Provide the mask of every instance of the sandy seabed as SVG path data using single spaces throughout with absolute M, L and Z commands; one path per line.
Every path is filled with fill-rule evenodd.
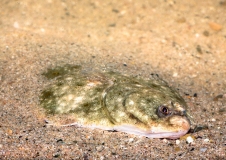
M 226 50 L 226 0 L 186 1 L 168 1 L 158 0 L 146 1 L 121 0 L 117 2 L 109 1 L 84 1 L 46 0 L 37 1 L 25 0 L 15 1 L 1 0 L 0 5 L 0 126 L 0 159 L 101 159 L 226 159 Z M 101 70 L 109 69 L 131 75 L 140 75 L 148 78 L 152 73 L 157 74 L 178 90 L 189 106 L 188 110 L 193 117 L 194 125 L 207 126 L 202 130 L 185 136 L 177 140 L 157 139 L 151 139 L 118 132 L 112 132 L 73 127 L 59 127 L 46 125 L 43 111 L 39 104 L 39 94 L 48 84 L 40 74 L 48 68 L 66 64 L 76 64 Z M 192 137 L 193 142 L 188 143 L 186 136 Z

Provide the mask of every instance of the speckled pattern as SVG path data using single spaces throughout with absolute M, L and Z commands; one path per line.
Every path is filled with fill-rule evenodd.
M 57 117 L 64 114 L 64 118 L 61 120 L 56 122 L 52 121 L 52 124 L 60 123 L 64 125 L 73 125 L 95 129 L 101 129 L 111 131 L 119 131 L 151 138 L 164 138 L 177 139 L 186 134 L 190 129 L 190 122 L 186 112 L 187 106 L 184 100 L 177 92 L 177 91 L 169 87 L 165 81 L 152 77 L 146 79 L 136 76 L 123 75 L 119 73 L 110 71 L 101 72 L 96 70 L 89 70 L 77 65 L 65 65 L 47 69 L 47 71 L 42 74 L 45 78 L 53 81 L 53 83 L 43 90 L 40 96 L 40 105 L 46 110 L 46 114 L 53 117 Z M 72 123 L 68 122 L 68 118 Z
M 115 2 L 109 1 L 55 1 L 51 0 L 43 1 L 33 1 L 29 0 L 13 1 L 1 0 L 0 5 L 0 114 L 0 159 L 123 159 L 225 159 L 226 147 L 226 123 L 225 119 L 226 113 L 226 23 L 225 19 L 226 9 L 226 0 L 216 1 L 212 0 L 202 1 L 128 1 L 124 0 Z M 204 129 L 176 140 L 158 139 L 151 139 L 118 132 L 112 132 L 71 127 L 48 126 L 45 121 L 49 117 L 45 117 L 39 103 L 39 94 L 49 84 L 40 74 L 48 68 L 66 64 L 73 64 L 86 66 L 98 70 L 107 68 L 124 74 L 148 77 L 152 74 L 157 74 L 178 90 L 187 103 L 189 111 L 193 117 L 193 125 L 206 126 Z

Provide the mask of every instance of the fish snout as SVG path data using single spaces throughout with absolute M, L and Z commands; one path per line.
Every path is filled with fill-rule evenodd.
M 172 125 L 180 127 L 181 129 L 185 131 L 189 131 L 191 125 L 189 120 L 186 116 L 182 116 L 174 115 L 176 116 L 172 116 L 170 119 L 170 124 L 172 124 Z

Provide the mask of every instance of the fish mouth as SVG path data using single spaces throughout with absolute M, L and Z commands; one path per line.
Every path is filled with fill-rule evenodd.
M 185 116 L 180 116 L 174 115 L 176 116 L 173 116 L 170 118 L 169 123 L 176 126 L 180 126 L 182 130 L 184 130 L 189 131 L 189 130 L 191 126 L 190 120 Z
M 190 129 L 191 123 L 190 125 L 190 120 L 185 116 L 179 116 L 175 115 L 175 116 L 170 117 L 168 121 L 168 125 L 167 123 L 164 125 L 160 125 L 156 127 L 152 127 L 152 129 L 151 129 L 154 134 L 152 137 L 151 133 L 149 137 L 160 138 L 176 139 L 179 138 L 187 133 Z
M 142 129 L 137 126 L 129 125 L 127 124 L 116 126 L 115 125 L 113 130 L 124 132 L 136 135 L 143 136 L 150 138 L 161 138 L 176 139 L 186 134 L 190 129 L 190 122 L 188 118 L 184 116 L 185 117 L 175 115 L 175 116 L 170 117 L 167 121 L 162 124 L 160 124 L 153 126 L 148 129 Z

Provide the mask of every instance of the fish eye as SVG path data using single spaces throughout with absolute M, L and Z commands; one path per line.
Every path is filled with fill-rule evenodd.
M 159 112 L 157 112 L 159 117 L 164 117 L 170 115 L 171 113 L 168 107 L 164 105 L 160 105 L 162 106 L 159 106 L 158 111 Z
M 160 112 L 164 114 L 164 115 L 168 115 L 169 113 L 169 111 L 168 107 L 164 106 L 161 106 L 160 108 Z

